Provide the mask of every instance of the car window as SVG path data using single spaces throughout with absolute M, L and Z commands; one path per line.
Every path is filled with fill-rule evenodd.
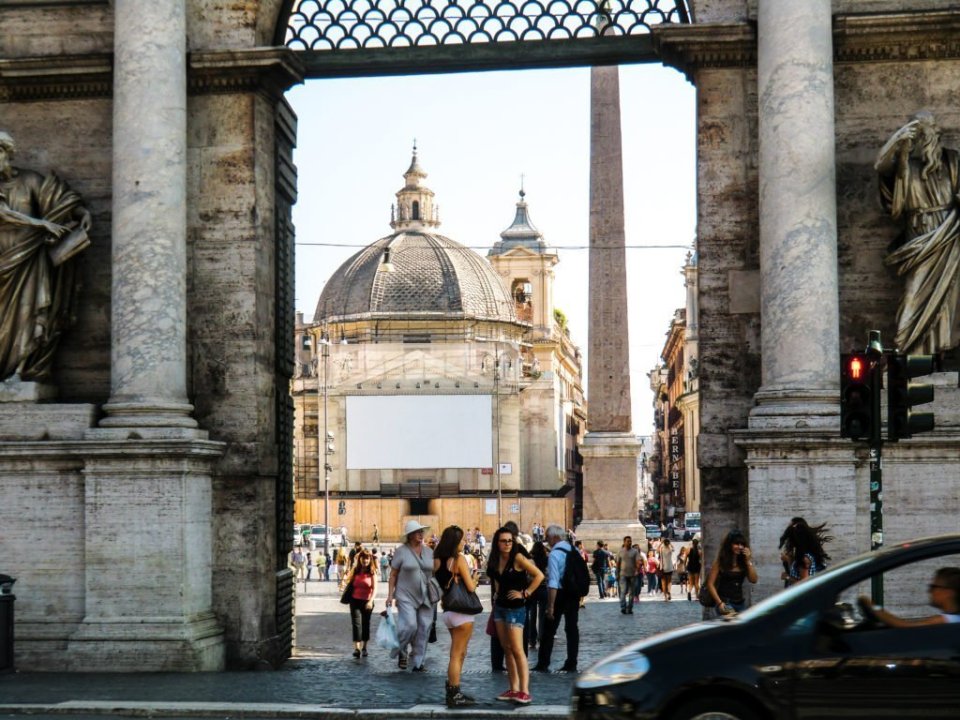
M 938 569 L 949 566 L 960 567 L 960 554 L 941 556 L 906 564 L 879 574 L 882 578 L 883 592 L 883 608 L 901 617 L 908 618 L 928 617 L 937 614 L 937 610 L 929 604 L 928 585 Z M 837 595 L 830 619 L 834 624 L 849 629 L 856 629 L 864 627 L 863 622 L 864 618 L 856 600 L 861 594 L 871 598 L 872 580 L 868 579 L 849 586 Z

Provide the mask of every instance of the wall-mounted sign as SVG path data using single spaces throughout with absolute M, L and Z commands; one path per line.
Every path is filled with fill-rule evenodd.
M 508 475 L 512 474 L 512 463 L 499 463 L 499 471 L 501 475 Z

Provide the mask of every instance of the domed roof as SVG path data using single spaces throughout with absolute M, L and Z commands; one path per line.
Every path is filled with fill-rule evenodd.
M 486 260 L 470 249 L 445 236 L 421 230 L 405 229 L 380 239 L 357 253 L 339 267 L 327 283 L 320 297 L 313 321 L 374 316 L 395 319 L 438 314 L 455 317 L 471 317 L 507 322 L 517 322 L 515 306 L 501 278 Z

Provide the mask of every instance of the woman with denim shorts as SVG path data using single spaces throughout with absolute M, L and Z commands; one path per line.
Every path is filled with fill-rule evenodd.
M 513 533 L 508 528 L 501 528 L 495 534 L 491 546 L 487 572 L 494 589 L 494 621 L 498 639 L 503 647 L 510 687 L 495 699 L 523 705 L 529 704 L 532 700 L 529 690 L 529 672 L 523 638 L 523 631 L 526 619 L 526 600 L 542 583 L 544 575 L 529 558 L 519 551 L 519 545 Z

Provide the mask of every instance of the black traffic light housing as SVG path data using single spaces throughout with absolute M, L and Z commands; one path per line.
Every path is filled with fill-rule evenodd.
M 916 355 L 892 354 L 887 357 L 888 426 L 888 441 L 895 442 L 903 438 L 909 438 L 914 434 L 932 431 L 935 425 L 934 414 L 930 412 L 915 412 L 911 410 L 912 406 L 933 402 L 935 389 L 932 384 L 910 382 L 910 379 L 931 374 L 936 370 L 934 355 Z
M 865 352 L 841 353 L 841 437 L 862 440 L 876 441 L 880 440 L 879 378 L 876 369 L 876 362 Z

